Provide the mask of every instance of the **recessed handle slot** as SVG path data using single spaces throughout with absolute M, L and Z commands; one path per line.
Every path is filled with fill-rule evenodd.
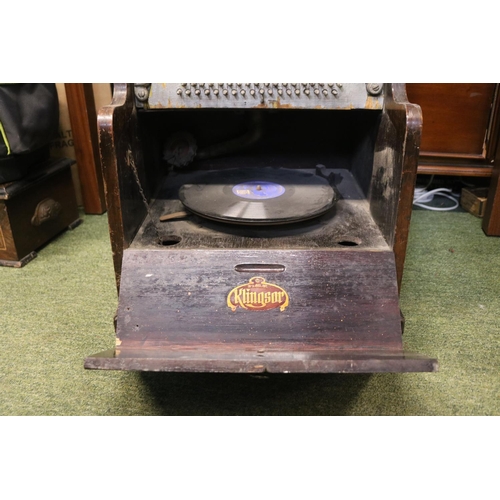
M 238 272 L 259 273 L 273 273 L 284 272 L 286 268 L 284 265 L 276 264 L 237 264 L 234 269 Z

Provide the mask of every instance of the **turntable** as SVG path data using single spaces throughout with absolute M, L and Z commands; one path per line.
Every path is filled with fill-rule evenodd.
M 101 157 L 105 174 L 111 240 L 119 295 L 115 348 L 86 358 L 86 369 L 235 372 L 389 372 L 436 371 L 437 360 L 404 351 L 398 293 L 402 275 L 421 132 L 421 108 L 407 102 L 404 84 L 115 84 L 113 102 L 99 113 Z

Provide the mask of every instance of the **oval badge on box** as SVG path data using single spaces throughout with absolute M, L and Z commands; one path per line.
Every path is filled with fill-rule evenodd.
M 233 288 L 227 296 L 227 305 L 231 308 L 233 312 L 239 307 L 245 310 L 258 311 L 268 310 L 278 308 L 283 312 L 289 304 L 289 297 L 287 292 L 282 288 L 274 284 L 266 282 L 263 277 L 253 277 L 246 283 Z

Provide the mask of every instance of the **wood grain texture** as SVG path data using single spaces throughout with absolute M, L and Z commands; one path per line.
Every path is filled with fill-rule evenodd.
M 294 150 L 288 154 L 288 161 L 282 153 L 278 164 L 284 164 L 293 159 L 294 165 L 315 165 L 314 161 L 339 167 L 352 166 L 352 170 L 366 196 L 372 181 L 377 186 L 372 190 L 370 202 L 372 213 L 389 244 L 393 245 L 397 258 L 398 282 L 401 283 L 411 207 L 411 194 L 415 180 L 420 132 L 419 107 L 409 104 L 403 90 L 394 96 L 391 89 L 404 89 L 404 84 L 389 86 L 379 135 L 375 138 L 372 133 L 376 128 L 380 111 L 325 112 L 302 111 L 297 114 L 285 110 L 287 121 L 281 113 L 266 115 L 267 133 L 273 140 L 265 139 L 251 155 L 237 155 L 230 160 L 236 165 L 268 164 L 269 160 L 278 161 L 276 144 L 280 144 L 278 151 Z M 161 142 L 167 134 L 195 124 L 201 141 L 212 143 L 223 133 L 223 125 L 237 117 L 226 112 L 201 112 L 194 110 L 167 111 L 160 113 L 144 113 L 137 118 L 133 97 L 133 88 L 124 84 L 116 84 L 113 104 L 103 109 L 99 118 L 101 153 L 107 186 L 108 204 L 110 208 L 110 227 L 117 279 L 119 283 L 122 251 L 128 247 L 146 213 L 130 167 L 125 162 L 132 151 L 139 174 L 145 176 L 143 155 L 147 155 L 148 172 L 158 161 Z M 323 125 L 303 128 L 300 134 L 289 124 L 298 122 L 299 116 L 313 124 L 317 121 Z M 371 180 L 374 146 L 379 153 L 378 171 Z M 218 168 L 226 158 L 210 160 L 210 168 Z M 145 152 L 140 148 L 140 141 L 148 145 Z M 294 130 L 297 137 L 291 141 L 290 134 Z M 149 184 L 155 185 L 156 172 L 152 181 L 148 178 Z M 141 141 L 137 139 L 137 132 L 141 132 Z M 146 192 L 148 183 L 143 182 Z
M 315 251 L 299 250 L 139 250 L 127 249 L 124 254 L 124 264 L 121 283 L 117 330 L 118 344 L 123 348 L 169 347 L 175 349 L 184 347 L 216 346 L 223 350 L 246 345 L 285 349 L 318 348 L 364 350 L 401 350 L 401 321 L 393 255 L 391 251 L 366 251 L 352 252 L 348 250 Z M 227 304 L 228 296 L 235 287 L 247 283 L 252 275 L 234 270 L 240 264 L 282 265 L 286 271 L 277 273 L 269 272 L 264 276 L 267 281 L 285 290 L 289 297 L 289 304 L 285 309 L 253 310 L 237 307 L 234 311 Z
M 351 351 L 312 351 L 305 349 L 299 353 L 295 351 L 279 351 L 259 352 L 255 350 L 234 350 L 226 352 L 206 350 L 173 351 L 164 349 L 143 350 L 108 350 L 88 357 L 85 361 L 85 369 L 181 372 L 255 373 L 347 373 L 434 372 L 438 370 L 437 360 L 409 352 L 374 352 L 363 354 Z
M 236 271 L 236 262 L 276 260 L 276 251 L 149 251 L 128 249 L 124 253 L 124 267 L 121 286 L 116 348 L 87 357 L 84 366 L 88 369 L 185 372 L 268 373 L 329 373 L 432 372 L 438 369 L 438 360 L 403 351 L 395 270 L 392 252 L 306 251 L 287 251 L 279 254 L 287 264 L 286 269 L 274 274 L 270 272 L 268 282 L 279 283 L 290 292 L 290 302 L 285 310 L 233 311 L 225 305 L 227 293 L 245 278 Z
M 99 147 L 105 183 L 105 191 L 108 209 L 108 218 L 111 243 L 117 288 L 119 289 L 123 252 L 130 244 L 146 214 L 146 209 L 141 198 L 140 193 L 131 168 L 132 160 L 143 179 L 144 170 L 142 149 L 139 142 L 137 127 L 137 112 L 134 105 L 133 85 L 129 84 L 115 84 L 112 104 L 101 108 L 98 117 L 99 141 Z
M 89 214 L 103 214 L 106 210 L 106 204 L 104 192 L 104 184 L 98 146 L 97 121 L 92 83 L 67 83 L 65 88 L 70 119 L 73 133 L 75 152 L 77 162 L 83 202 L 85 212 Z
M 120 296 L 116 327 L 116 348 L 114 353 L 92 356 L 86 360 L 86 368 L 182 371 L 341 371 L 435 371 L 436 360 L 404 357 L 398 291 L 405 255 L 422 124 L 420 107 L 407 101 L 404 84 L 386 84 L 383 110 L 322 111 L 314 110 L 261 110 L 265 132 L 260 140 L 244 150 L 214 158 L 199 158 L 184 172 L 169 169 L 161 159 L 164 140 L 180 130 L 192 130 L 200 147 L 226 142 L 248 130 L 248 115 L 227 110 L 190 110 L 136 111 L 132 85 L 116 84 L 113 103 L 99 114 L 100 148 L 106 183 L 111 237 Z M 288 227 L 264 228 L 225 225 L 190 215 L 184 220 L 162 222 L 160 229 L 151 223 L 134 175 L 135 169 L 141 178 L 147 200 L 152 200 L 149 212 L 158 225 L 161 216 L 183 210 L 178 196 L 179 184 L 190 182 L 197 171 L 270 167 L 330 170 L 340 195 L 337 205 L 322 217 Z M 271 300 L 254 283 L 263 279 L 257 272 L 265 273 L 264 284 L 287 295 Z M 249 290 L 254 296 L 237 295 L 236 290 Z M 152 197 L 148 187 L 160 188 Z
M 488 166 L 477 166 L 457 165 L 447 164 L 449 165 L 420 164 L 417 170 L 417 174 L 428 175 L 437 175 L 456 176 L 473 177 L 490 178 L 492 175 L 492 168 Z
M 491 135 L 489 148 L 490 150 L 489 155 L 492 159 L 492 173 L 482 227 L 486 235 L 491 236 L 500 236 L 500 96 L 497 94 L 495 109 L 491 131 Z
M 404 84 L 386 84 L 386 95 L 384 109 L 375 146 L 373 173 L 369 196 L 372 215 L 395 253 L 398 286 L 401 286 L 412 208 L 413 193 L 416 180 L 416 176 L 422 127 L 422 118 L 420 106 L 408 102 Z
M 421 155 L 431 155 L 436 153 L 453 154 L 459 154 L 463 156 L 485 156 L 486 152 L 485 138 L 490 122 L 491 108 L 497 84 L 491 83 L 467 83 L 415 84 L 407 83 L 407 92 L 410 101 L 417 104 L 422 108 L 424 123 L 422 136 Z
M 0 259 L 7 261 L 18 261 L 20 258 L 17 251 L 12 231 L 12 229 L 7 208 L 5 201 L 0 201 Z

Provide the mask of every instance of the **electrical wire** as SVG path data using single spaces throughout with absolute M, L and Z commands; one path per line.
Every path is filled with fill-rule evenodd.
M 452 190 L 445 188 L 439 188 L 429 191 L 425 188 L 415 188 L 414 195 L 413 204 L 422 208 L 434 211 L 450 211 L 455 209 L 459 206 L 459 202 L 452 194 Z M 428 203 L 434 199 L 434 196 L 438 196 L 447 198 L 453 201 L 453 206 L 445 207 L 436 207 L 424 204 Z

